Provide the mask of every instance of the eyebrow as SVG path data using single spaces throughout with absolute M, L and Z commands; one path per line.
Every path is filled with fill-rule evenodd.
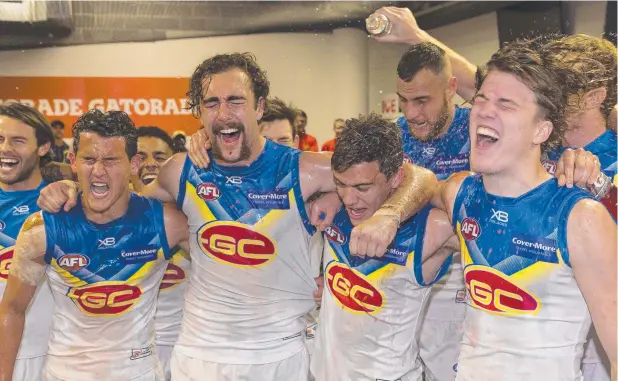
M 243 96 L 236 95 L 232 95 L 225 98 L 227 101 L 238 100 L 246 100 L 247 98 Z M 212 96 L 214 97 L 210 97 L 203 100 L 204 103 L 214 102 L 218 102 L 220 101 L 220 97 L 216 97 Z
M 350 187 L 369 186 L 373 184 L 372 182 L 359 183 L 355 184 L 346 184 L 335 177 L 335 182 L 342 185 L 343 186 Z
M 430 96 L 428 95 L 419 95 L 421 96 L 417 96 L 413 98 L 411 99 L 413 100 L 426 100 L 430 98 Z M 398 92 L 397 93 L 397 94 L 400 98 L 408 100 L 407 99 L 407 98 L 403 96 Z

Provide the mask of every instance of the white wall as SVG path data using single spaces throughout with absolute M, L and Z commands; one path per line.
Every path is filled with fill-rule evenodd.
M 148 43 L 126 43 L 74 46 L 33 50 L 0 52 L 0 76 L 81 76 L 126 77 L 166 77 L 170 76 L 189 77 L 196 66 L 206 58 L 218 53 L 240 51 L 249 51 L 255 54 L 261 66 L 267 71 L 271 86 L 271 93 L 305 110 L 309 118 L 308 130 L 322 143 L 332 137 L 332 123 L 334 119 L 351 117 L 369 111 L 379 112 L 382 95 L 395 92 L 396 68 L 398 60 L 407 47 L 401 45 L 376 43 L 359 30 L 335 30 L 332 34 L 270 34 L 173 40 Z M 491 13 L 429 31 L 429 33 L 475 64 L 484 64 L 499 47 L 496 13 Z M 600 36 L 604 26 L 605 2 L 575 2 L 575 32 Z

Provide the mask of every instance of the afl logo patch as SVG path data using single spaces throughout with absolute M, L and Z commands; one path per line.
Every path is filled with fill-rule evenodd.
M 211 183 L 203 183 L 198 186 L 196 191 L 199 197 L 207 201 L 212 201 L 217 200 L 220 196 L 220 192 L 216 185 Z

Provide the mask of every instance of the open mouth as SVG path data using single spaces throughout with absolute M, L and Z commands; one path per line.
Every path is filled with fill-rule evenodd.
M 9 170 L 14 168 L 15 167 L 19 164 L 19 160 L 18 159 L 8 158 L 0 158 L 0 166 L 2 169 L 6 169 Z
M 347 207 L 346 209 L 351 219 L 361 219 L 364 214 L 366 210 L 366 208 L 353 208 Z
M 91 192 L 94 197 L 97 198 L 102 198 L 106 197 L 109 193 L 110 190 L 108 184 L 101 182 L 93 182 L 90 187 Z
M 495 143 L 499 140 L 499 134 L 493 129 L 486 127 L 478 127 L 476 132 L 477 134 L 477 146 L 482 147 L 488 147 Z
M 141 182 L 145 185 L 147 185 L 154 181 L 157 177 L 157 175 L 153 174 L 146 174 L 141 177 Z
M 236 143 L 239 139 L 241 135 L 241 131 L 239 129 L 231 128 L 226 128 L 228 129 L 221 130 L 218 134 L 223 142 L 226 144 L 232 144 Z

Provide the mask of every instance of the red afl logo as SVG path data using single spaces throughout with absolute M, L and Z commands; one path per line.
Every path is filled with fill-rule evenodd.
M 480 227 L 478 223 L 475 219 L 470 218 L 466 218 L 462 221 L 461 228 L 461 233 L 463 237 L 467 240 L 474 240 L 480 236 L 481 232 Z
M 211 201 L 216 200 L 220 197 L 220 192 L 218 188 L 214 184 L 210 183 L 203 183 L 198 186 L 198 187 L 196 191 L 198 195 L 198 196 L 207 201 Z
M 325 229 L 326 237 L 329 240 L 340 245 L 342 245 L 346 243 L 346 238 L 336 226 L 331 225 Z
M 555 162 L 551 160 L 547 159 L 546 159 L 542 161 L 542 163 L 547 172 L 553 175 L 556 171 L 557 166 Z
M 412 164 L 412 160 L 411 159 L 408 155 L 404 154 L 404 158 L 403 162 L 404 164 L 409 163 L 407 164 Z

